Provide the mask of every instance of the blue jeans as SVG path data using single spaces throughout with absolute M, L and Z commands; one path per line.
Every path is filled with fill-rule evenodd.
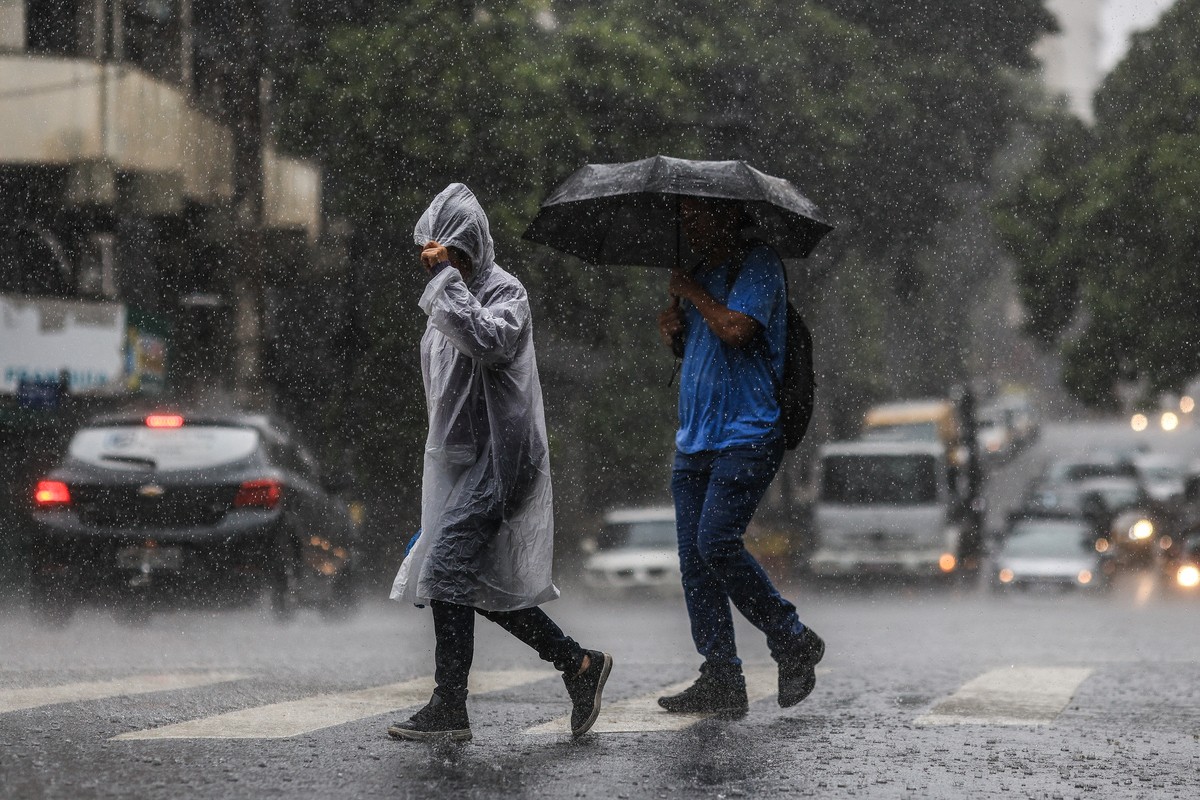
M 770 443 L 690 454 L 676 452 L 671 483 L 676 511 L 679 558 L 692 635 L 697 650 L 706 660 L 703 670 L 717 677 L 740 678 L 741 662 L 737 655 L 730 601 L 753 624 L 765 634 L 772 657 L 781 661 L 795 648 L 804 629 L 792 604 L 781 596 L 760 564 L 746 551 L 743 539 L 746 528 L 780 465 L 784 450 L 781 439 Z

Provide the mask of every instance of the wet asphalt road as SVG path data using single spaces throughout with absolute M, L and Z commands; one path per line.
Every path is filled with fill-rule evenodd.
M 827 639 L 828 649 L 814 694 L 797 708 L 781 710 L 767 693 L 741 722 L 699 720 L 676 730 L 661 730 L 631 702 L 693 677 L 697 664 L 679 599 L 594 600 L 572 592 L 545 608 L 585 646 L 606 649 L 617 659 L 600 723 L 623 721 L 631 731 L 594 733 L 573 742 L 565 732 L 528 732 L 567 713 L 567 697 L 558 677 L 527 674 L 544 666 L 517 642 L 480 620 L 475 671 L 497 675 L 498 689 L 471 697 L 472 743 L 432 747 L 389 740 L 384 728 L 412 711 L 379 711 L 379 703 L 421 690 L 433 664 L 429 612 L 380 602 L 343 624 L 303 616 L 291 626 L 278 626 L 253 611 L 173 613 L 130 628 L 97 611 L 81 615 L 63 632 L 36 628 L 16 609 L 0 609 L 0 797 L 560 797 L 625 798 L 754 797 L 1200 797 L 1200 598 L 1178 597 L 1145 572 L 1127 574 L 1108 595 L 1042 594 L 996 597 L 978 587 L 790 588 L 803 618 Z M 1051 427 L 1040 445 L 996 474 L 989 491 L 994 508 L 1009 501 L 1045 450 L 1121 441 L 1122 426 Z M 773 680 L 773 667 L 760 634 L 743 624 L 738 641 L 747 666 Z M 1194 441 L 1189 431 L 1165 444 L 1189 449 Z M 262 738 L 289 727 L 315 728 L 281 738 Z M 400 683 L 383 694 L 361 690 Z M 253 738 L 222 738 L 240 730 Z M 184 738 L 157 738 L 166 729 Z

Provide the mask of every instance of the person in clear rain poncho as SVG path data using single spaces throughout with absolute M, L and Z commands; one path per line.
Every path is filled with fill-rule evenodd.
M 421 249 L 420 260 L 429 278 L 418 305 L 429 317 L 420 348 L 429 424 L 424 460 L 420 532 L 400 568 L 390 597 L 432 607 L 435 633 L 435 691 L 429 703 L 408 720 L 388 727 L 392 737 L 419 740 L 448 737 L 462 741 L 471 737 L 466 705 L 467 679 L 473 657 L 474 620 L 476 613 L 500 625 L 561 670 L 572 703 L 571 728 L 576 737 L 589 729 L 599 714 L 602 690 L 613 664 L 610 654 L 582 648 L 536 606 L 559 596 L 551 576 L 553 543 L 552 493 L 545 422 L 533 341 L 530 305 L 524 285 L 496 264 L 487 216 L 468 187 L 455 183 L 436 196 L 415 227 L 413 240 Z

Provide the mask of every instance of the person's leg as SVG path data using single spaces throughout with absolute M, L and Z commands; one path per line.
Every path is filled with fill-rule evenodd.
M 466 701 L 468 678 L 473 658 L 474 632 L 474 608 L 433 600 L 430 604 L 433 613 L 435 637 L 435 692 L 446 701 Z
M 578 672 L 585 653 L 584 649 L 573 639 L 565 634 L 541 608 L 534 607 L 513 611 L 491 611 L 476 609 L 478 613 L 493 622 L 536 651 L 541 659 L 552 663 L 556 669 L 566 675 Z
M 658 698 L 659 705 L 672 713 L 711 713 L 729 717 L 741 717 L 749 710 L 746 687 L 735 645 L 733 623 L 729 601 L 719 580 L 703 559 L 698 546 L 697 536 L 710 474 L 712 453 L 691 454 L 677 453 L 672 478 L 672 488 L 676 509 L 677 539 L 683 585 L 694 645 L 705 660 L 700 668 L 701 676 L 681 693 Z
M 672 475 L 672 492 L 675 503 L 678 551 L 686 605 L 694 644 L 699 654 L 705 657 L 705 671 L 726 676 L 741 676 L 741 662 L 737 655 L 732 615 L 728 596 L 720 579 L 703 557 L 698 539 L 711 477 L 713 453 L 685 454 L 677 452 Z
M 435 600 L 431 602 L 435 632 L 435 690 L 428 703 L 405 721 L 388 726 L 388 734 L 397 739 L 423 741 L 442 739 L 465 741 L 472 738 L 466 705 L 467 681 L 473 654 L 474 610 L 469 607 Z
M 696 535 L 696 547 L 700 557 L 733 603 L 748 620 L 765 633 L 772 655 L 778 660 L 793 649 L 805 629 L 798 617 L 794 605 L 781 596 L 762 567 L 745 548 L 744 537 L 747 526 L 779 467 L 783 452 L 782 443 L 771 446 L 736 448 L 723 451 L 714 459 Z
M 568 637 L 541 608 L 534 607 L 512 611 L 495 611 L 477 610 L 481 615 L 497 624 L 536 651 L 543 660 L 551 662 L 562 674 L 567 691 L 572 701 L 571 730 L 573 736 L 581 735 L 591 728 L 600 712 L 603 689 L 611 670 L 613 662 L 611 655 L 600 651 L 582 649 L 572 637 Z

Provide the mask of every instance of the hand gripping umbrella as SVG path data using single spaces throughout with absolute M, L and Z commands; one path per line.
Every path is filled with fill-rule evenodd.
M 782 259 L 806 257 L 832 226 L 825 221 L 815 205 L 787 180 L 767 175 L 740 161 L 698 161 L 659 156 L 628 163 L 587 165 L 578 170 L 550 194 L 523 235 L 524 239 L 550 246 L 594 264 L 673 267 L 685 262 L 680 232 L 680 200 L 684 197 L 707 197 L 740 200 L 753 224 L 748 233 L 754 238 L 770 243 Z

